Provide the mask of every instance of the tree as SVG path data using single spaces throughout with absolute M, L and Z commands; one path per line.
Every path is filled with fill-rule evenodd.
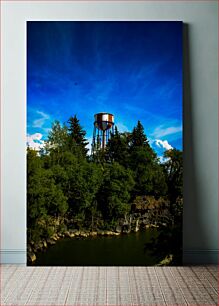
M 44 159 L 45 165 L 46 163 L 48 168 L 50 165 L 47 164 L 51 163 L 51 165 L 58 164 L 62 161 L 60 161 L 61 157 L 61 153 L 67 149 L 67 144 L 68 136 L 67 131 L 68 131 L 66 126 L 61 126 L 60 122 L 56 120 L 56 121 L 53 122 L 51 131 L 49 132 L 47 142 L 46 140 L 45 150 L 46 154 L 44 155 Z
M 103 182 L 97 197 L 98 203 L 98 207 L 101 211 L 105 220 L 109 222 L 109 221 L 116 220 L 121 217 L 124 217 L 125 213 L 130 212 L 130 204 L 128 204 L 130 199 L 130 193 L 133 187 L 134 183 L 131 170 L 127 169 L 115 162 L 112 163 L 105 166 L 103 173 Z
M 172 202 L 176 202 L 176 201 L 178 197 L 182 198 L 183 194 L 183 156 L 182 151 L 176 149 L 173 149 L 169 150 L 164 153 L 164 157 L 168 159 L 167 160 L 163 165 L 167 180 L 168 188 L 168 192 L 170 199 Z
M 66 147 L 66 143 L 68 135 L 67 132 L 68 130 L 66 126 L 65 125 L 62 127 L 59 121 L 55 120 L 52 125 L 52 128 L 48 135 L 48 141 L 47 141 L 53 149 Z
M 28 149 L 27 154 L 27 208 L 28 212 L 27 217 L 28 232 L 30 233 L 29 239 L 33 239 L 38 240 L 44 236 L 47 232 L 47 221 L 50 216 L 56 218 L 65 214 L 68 208 L 67 199 L 62 190 L 60 186 L 55 184 L 55 180 L 53 179 L 51 169 L 43 169 L 43 164 L 40 156 L 38 156 L 34 150 Z
M 88 144 L 87 140 L 85 137 L 86 133 L 81 126 L 78 119 L 77 119 L 76 115 L 73 117 L 71 116 L 68 121 L 68 127 L 69 145 L 69 149 L 74 153 L 78 152 L 78 148 L 81 152 L 84 157 L 87 154 L 88 150 L 86 147 Z
M 142 147 L 142 146 L 150 148 L 149 143 L 146 136 L 144 132 L 144 128 L 140 121 L 138 119 L 137 125 L 133 130 L 131 136 L 131 147 Z
M 112 163 L 112 161 L 117 162 L 125 167 L 129 167 L 129 141 L 130 133 L 119 133 L 119 132 L 116 126 L 115 128 L 115 132 L 111 137 L 111 139 L 109 139 L 106 149 L 106 152 L 109 157 L 109 159 Z
M 157 156 L 153 149 L 151 148 L 148 140 L 144 132 L 144 129 L 140 121 L 138 121 L 137 125 L 134 129 L 130 137 L 130 168 L 134 171 L 135 175 L 135 185 L 132 194 L 133 200 L 136 196 L 147 195 L 151 195 L 160 196 L 166 193 L 166 185 L 163 170 L 159 164 Z
M 168 194 L 169 202 L 168 217 L 165 222 L 165 224 L 161 223 L 160 222 L 159 233 L 155 240 L 150 244 L 145 247 L 150 247 L 155 255 L 163 256 L 163 258 L 171 258 L 170 265 L 175 265 L 181 263 L 182 255 L 182 225 L 183 203 L 183 187 L 183 158 L 182 151 L 176 149 L 172 149 L 165 152 L 163 156 L 167 159 L 163 166 L 168 188 Z

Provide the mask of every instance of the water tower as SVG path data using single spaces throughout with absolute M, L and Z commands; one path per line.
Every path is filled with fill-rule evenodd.
M 105 151 L 104 150 L 108 141 L 110 137 L 111 133 L 114 133 L 114 115 L 113 115 L 109 113 L 102 112 L 94 115 L 94 129 L 93 133 L 92 152 L 93 154 L 99 150 Z

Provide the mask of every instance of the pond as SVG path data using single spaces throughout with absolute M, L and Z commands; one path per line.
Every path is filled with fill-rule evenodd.
M 93 238 L 90 237 L 82 239 L 70 238 L 63 238 L 43 252 L 37 254 L 37 259 L 34 265 L 37 266 L 148 266 L 157 264 L 160 259 L 154 257 L 149 250 L 145 249 L 145 243 L 150 242 L 152 237 L 156 237 L 158 233 L 157 229 L 148 229 L 145 231 L 140 231 L 136 233 L 125 234 L 118 236 L 97 237 Z

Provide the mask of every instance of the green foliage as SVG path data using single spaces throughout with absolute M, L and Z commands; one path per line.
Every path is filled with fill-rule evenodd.
M 82 128 L 76 115 L 68 120 L 68 126 L 62 125 L 57 121 L 54 122 L 43 150 L 39 152 L 27 148 L 27 212 L 28 240 L 38 241 L 50 237 L 57 231 L 64 231 L 70 228 L 89 229 L 112 229 L 131 212 L 131 206 L 147 206 L 146 210 L 151 223 L 160 223 L 161 232 L 154 244 L 160 251 L 162 255 L 174 254 L 173 258 L 177 258 L 177 252 L 180 248 L 181 240 L 175 241 L 181 230 L 182 208 L 179 199 L 182 199 L 182 152 L 175 149 L 165 152 L 166 161 L 164 165 L 160 163 L 145 134 L 143 127 L 139 120 L 131 133 L 120 133 L 117 128 L 109 141 L 105 151 L 98 149 L 93 159 L 87 156 L 88 151 L 85 131 Z M 163 245 L 162 253 L 157 245 L 162 241 Z
M 109 159 L 112 163 L 112 161 L 117 162 L 122 165 L 126 167 L 129 163 L 130 154 L 129 149 L 130 134 L 128 133 L 119 133 L 117 127 L 115 127 L 115 131 L 114 135 L 112 135 L 107 145 L 107 153 L 109 157 Z
M 52 125 L 52 128 L 48 135 L 48 140 L 47 142 L 49 147 L 48 148 L 50 151 L 55 150 L 57 153 L 65 148 L 66 148 L 66 142 L 68 138 L 68 130 L 66 126 L 65 125 L 62 127 L 59 121 L 56 120 Z
M 28 212 L 27 217 L 27 222 L 28 228 L 35 230 L 39 229 L 39 235 L 43 235 L 43 229 L 46 225 L 43 227 L 42 225 L 49 215 L 54 217 L 61 216 L 65 214 L 68 208 L 67 199 L 59 185 L 55 184 L 55 180 L 53 178 L 53 172 L 49 169 L 42 168 L 43 162 L 36 152 L 28 148 L 27 153 L 27 208 Z M 35 240 L 39 236 L 35 232 Z
M 87 156 L 86 155 L 88 151 L 89 150 L 85 147 L 89 144 L 88 143 L 85 137 L 86 133 L 82 128 L 79 122 L 79 121 L 76 116 L 73 117 L 71 116 L 68 121 L 68 134 L 69 138 L 68 139 L 68 143 L 70 151 L 76 154 L 80 154 L 78 153 L 81 152 L 83 156 Z
M 68 174 L 68 178 L 69 188 L 67 193 L 68 195 L 69 209 L 71 210 L 72 214 L 77 213 L 84 211 L 86 215 L 89 215 L 94 204 L 96 194 L 102 181 L 102 171 L 100 165 L 90 163 L 85 160 L 81 161 L 77 161 L 73 164 L 66 170 Z
M 128 204 L 130 197 L 130 192 L 134 186 L 134 182 L 131 170 L 127 169 L 115 162 L 105 166 L 103 174 L 103 181 L 102 186 L 99 192 L 98 197 L 99 208 L 103 215 L 104 219 L 109 220 L 117 219 L 121 217 L 124 217 L 125 213 L 130 212 L 130 205 Z
M 145 130 L 139 120 L 137 126 L 133 130 L 131 137 L 130 152 L 130 166 L 134 173 L 135 182 L 135 186 L 132 193 L 132 197 L 134 198 L 139 195 L 150 195 L 161 196 L 165 194 L 167 189 L 163 170 L 158 161 L 156 154 L 150 146 L 144 131 Z
M 178 149 L 173 149 L 165 152 L 164 157 L 168 159 L 164 164 L 164 169 L 166 177 L 168 188 L 168 194 L 169 194 L 172 201 L 175 202 L 178 197 L 182 198 L 183 194 L 183 156 L 182 151 L 176 150 Z

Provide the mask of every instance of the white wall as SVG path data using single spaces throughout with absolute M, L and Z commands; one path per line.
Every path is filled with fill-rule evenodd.
M 2 35 L 2 56 L 1 61 L 2 83 L 1 102 L 2 100 L 1 127 L 2 136 L 1 143 L 2 152 L 1 167 L 2 182 L 1 205 L 1 263 L 26 263 L 25 251 L 26 245 L 26 209 L 25 144 L 26 122 L 26 20 L 181 20 L 186 24 L 184 35 L 184 140 L 185 160 L 184 166 L 185 180 L 184 227 L 184 262 L 217 262 L 218 239 L 217 182 L 217 109 L 218 94 L 217 90 L 218 74 L 218 66 L 217 5 L 217 1 L 93 1 L 33 1 L 5 1 L 1 3 L 2 9 L 1 31 Z

